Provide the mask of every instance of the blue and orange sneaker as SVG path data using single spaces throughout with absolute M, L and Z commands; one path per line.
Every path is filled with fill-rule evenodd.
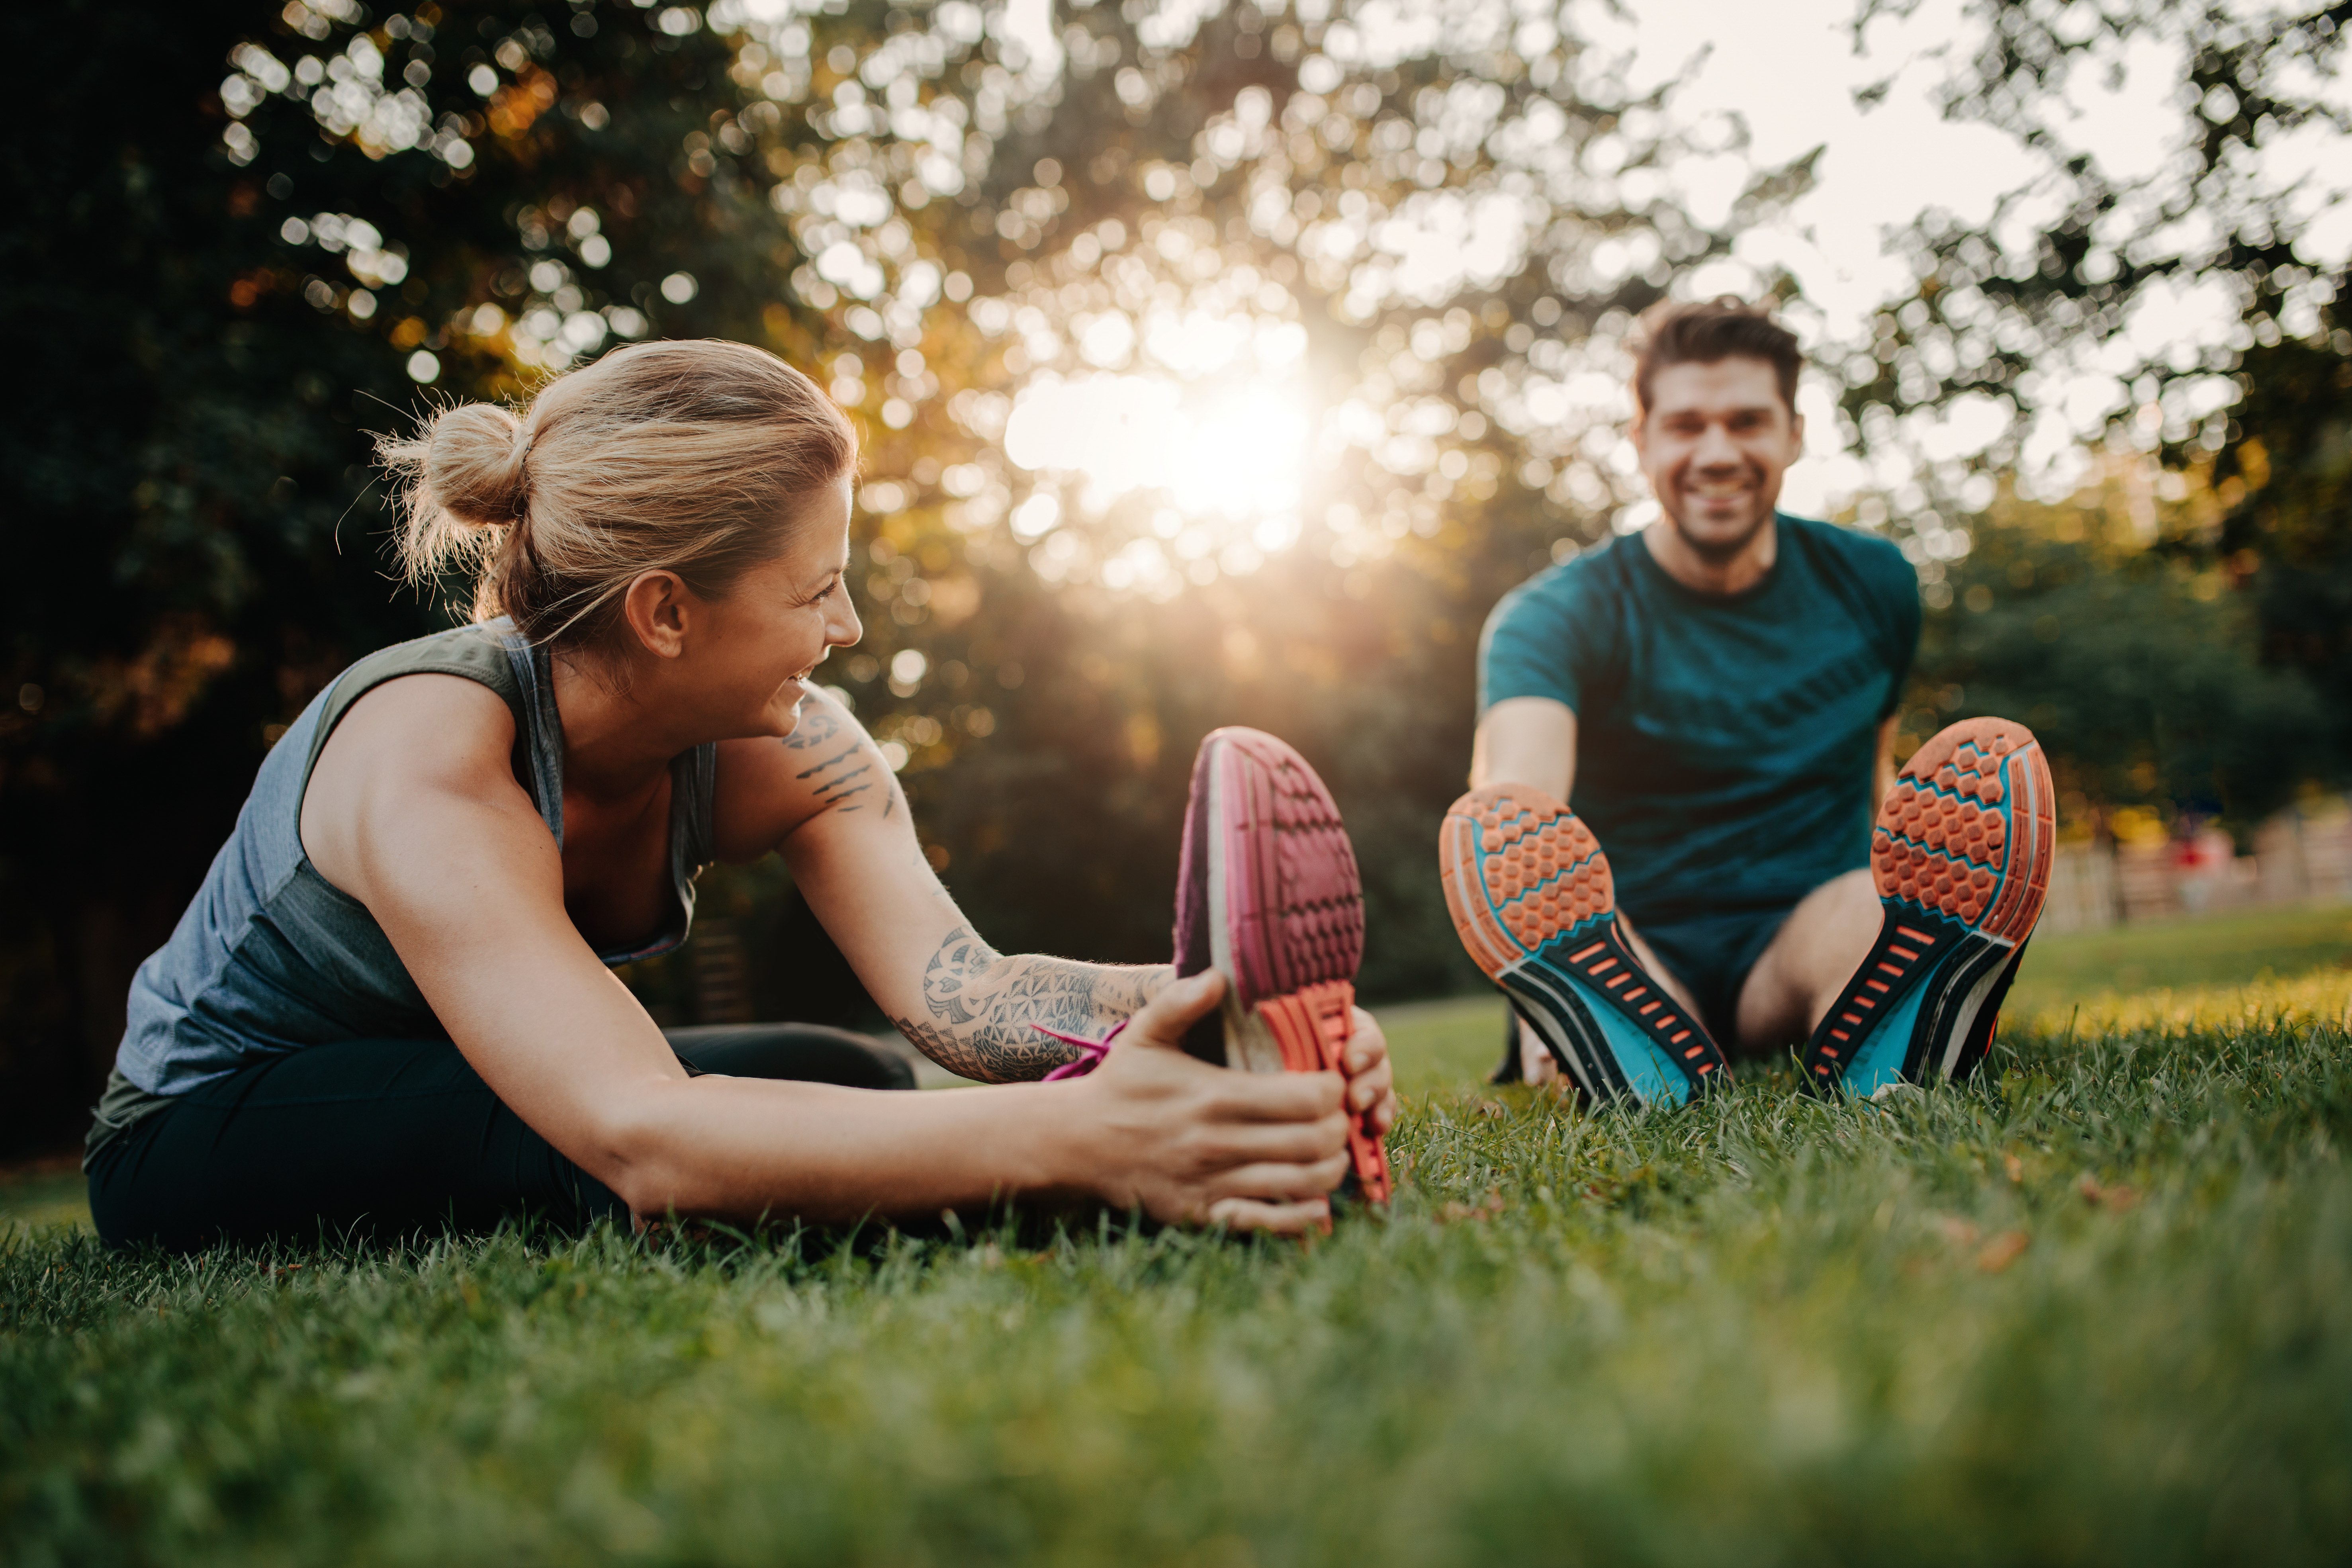
M 1445 895 L 1457 931 L 1474 961 L 1507 992 L 1562 1068 L 1596 1104 L 1628 1097 L 1645 1105 L 1679 1104 L 1731 1077 L 1726 1058 L 1705 1027 L 1643 970 L 1618 928 L 1610 866 L 1589 828 L 1565 806 L 1541 792 L 1516 784 L 1474 789 L 1448 808 L 1439 847 Z
M 1292 747 L 1265 731 L 1228 726 L 1205 736 L 1196 755 L 1181 852 L 1174 938 L 1176 971 L 1183 978 L 1215 966 L 1229 982 L 1220 1013 L 1196 1026 L 1186 1049 L 1213 1062 L 1255 1071 L 1338 1071 L 1351 1030 L 1355 979 L 1362 956 L 1364 924 L 1360 874 L 1336 805 L 1318 775 Z M 1383 1142 L 1368 1112 L 1349 1123 L 1349 1146 L 1357 1190 L 1370 1202 L 1387 1202 L 1391 1186 Z
M 1967 1079 L 1990 1049 L 2001 1005 L 2043 906 L 2054 850 L 2053 784 L 2043 751 L 2026 726 L 1982 717 L 1949 725 L 1911 756 L 1882 806 L 1873 836 L 1872 868 L 1885 912 L 1877 941 L 1810 1040 L 1802 1058 L 1804 1080 L 1822 1092 L 1838 1088 L 1866 1096 L 1892 1084 Z

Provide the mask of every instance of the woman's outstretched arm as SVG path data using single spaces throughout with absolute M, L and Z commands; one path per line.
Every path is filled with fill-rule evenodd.
M 922 1016 L 893 1016 L 892 1022 L 905 1037 L 940 1063 L 965 1078 L 998 1082 L 1037 1079 L 1071 1058 L 1073 1049 L 1034 1026 L 1086 1037 L 1098 1037 L 1116 1023 L 1139 1012 L 1174 976 L 1171 965 L 1139 967 L 1098 964 L 1034 954 L 1003 955 L 996 952 L 964 923 L 956 924 L 925 963 L 920 991 Z
M 994 1083 L 1035 1079 L 1075 1058 L 1075 1050 L 1033 1026 L 1094 1038 L 1139 1010 L 1174 978 L 1171 966 L 1111 966 L 1038 954 L 1000 955 L 962 914 L 925 857 L 898 782 L 874 742 L 835 699 L 818 689 L 803 700 L 795 731 L 782 740 L 738 741 L 720 747 L 718 810 L 720 854 L 727 859 L 750 859 L 780 847 L 809 902 L 878 1005 L 911 1043 L 959 1075 Z M 1346 1058 L 1349 1110 L 1372 1112 L 1381 1132 L 1392 1123 L 1396 1110 L 1385 1040 L 1370 1015 L 1359 1008 Z
M 509 773 L 513 722 L 495 694 L 454 676 L 415 676 L 385 684 L 357 703 L 323 752 L 304 804 L 303 841 L 321 876 L 369 908 L 461 1051 L 502 1102 L 638 1214 L 840 1221 L 974 1207 L 1009 1197 L 1139 1205 L 1160 1218 L 1293 1230 L 1318 1222 L 1347 1164 L 1338 1074 L 1254 1076 L 1209 1068 L 1172 1047 L 1187 1024 L 1214 1004 L 1221 986 L 1213 975 L 1169 988 L 1099 1071 L 1074 1082 L 911 1095 L 685 1073 L 650 1017 L 587 946 L 564 911 L 562 859 L 543 823 Z
M 940 1064 L 965 1078 L 997 1083 L 1036 1079 L 1076 1057 L 1075 1049 L 1033 1026 L 1095 1038 L 1134 1014 L 1173 977 L 1171 967 L 1108 965 L 1037 954 L 1000 954 L 976 932 L 926 859 L 902 792 L 880 751 L 836 700 L 820 689 L 803 700 L 797 728 L 782 741 L 734 741 L 720 748 L 719 816 L 721 857 L 744 860 L 781 848 L 811 905 L 878 1004 L 908 1039 Z

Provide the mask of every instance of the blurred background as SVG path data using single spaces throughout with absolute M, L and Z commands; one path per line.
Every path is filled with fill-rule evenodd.
M 0 652 L 0 1155 L 69 1144 L 113 1057 L 131 971 L 170 931 L 276 737 L 324 682 L 361 653 L 450 623 L 456 599 L 396 584 L 370 444 L 441 400 L 507 397 L 629 339 L 717 335 L 772 347 L 827 385 L 865 430 L 854 579 L 868 639 L 825 670 L 901 769 L 932 862 L 998 948 L 1161 960 L 1188 763 L 1207 728 L 1249 722 L 1291 738 L 1331 783 L 1356 837 L 1372 910 L 1363 989 L 1381 1001 L 1473 987 L 1432 873 L 1437 818 L 1465 779 L 1478 628 L 1499 594 L 1538 569 L 1649 522 L 1622 431 L 1631 319 L 1664 295 L 1771 296 L 1809 345 L 1808 448 L 1783 506 L 1885 533 L 1916 563 L 1929 616 L 1901 746 L 1978 711 L 2031 722 L 2054 755 L 2067 847 L 2051 919 L 2075 927 L 2352 890 L 2352 94 L 2339 70 L 2352 5 L 1821 0 L 1739 8 L 1664 0 L 719 1 L 707 8 L 633 1 L 52 3 L 0 17 L 31 94 L 7 158 L 0 316 L 28 384 L 1 435 L 8 549 Z M 874 1015 L 775 865 L 709 875 L 694 942 L 627 977 L 665 1023 Z

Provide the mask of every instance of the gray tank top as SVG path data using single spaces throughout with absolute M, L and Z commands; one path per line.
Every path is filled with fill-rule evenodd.
M 352 704 L 383 681 L 415 673 L 445 673 L 478 680 L 499 694 L 516 718 L 515 773 L 530 792 L 559 848 L 563 841 L 562 789 L 563 740 L 547 656 L 500 621 L 454 629 L 382 650 L 352 666 L 310 703 L 265 759 L 233 832 L 169 941 L 140 967 L 131 986 L 116 1074 L 135 1097 L 110 1091 L 109 1101 L 176 1096 L 264 1058 L 343 1038 L 435 1038 L 446 1036 L 379 925 L 362 904 L 331 886 L 311 866 L 299 840 L 299 821 L 307 780 L 325 742 Z M 674 949 L 686 939 L 695 901 L 694 878 L 711 857 L 716 747 L 706 743 L 673 759 L 668 855 L 677 901 L 661 932 L 641 948 L 597 954 L 609 965 L 644 959 Z

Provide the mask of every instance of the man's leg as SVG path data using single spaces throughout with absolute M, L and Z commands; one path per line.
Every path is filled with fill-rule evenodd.
M 1792 910 L 1742 984 L 1737 1005 L 1738 1048 L 1761 1053 L 1807 1039 L 1872 947 L 1882 926 L 1882 907 L 1868 868 L 1857 868 L 1817 887 Z

